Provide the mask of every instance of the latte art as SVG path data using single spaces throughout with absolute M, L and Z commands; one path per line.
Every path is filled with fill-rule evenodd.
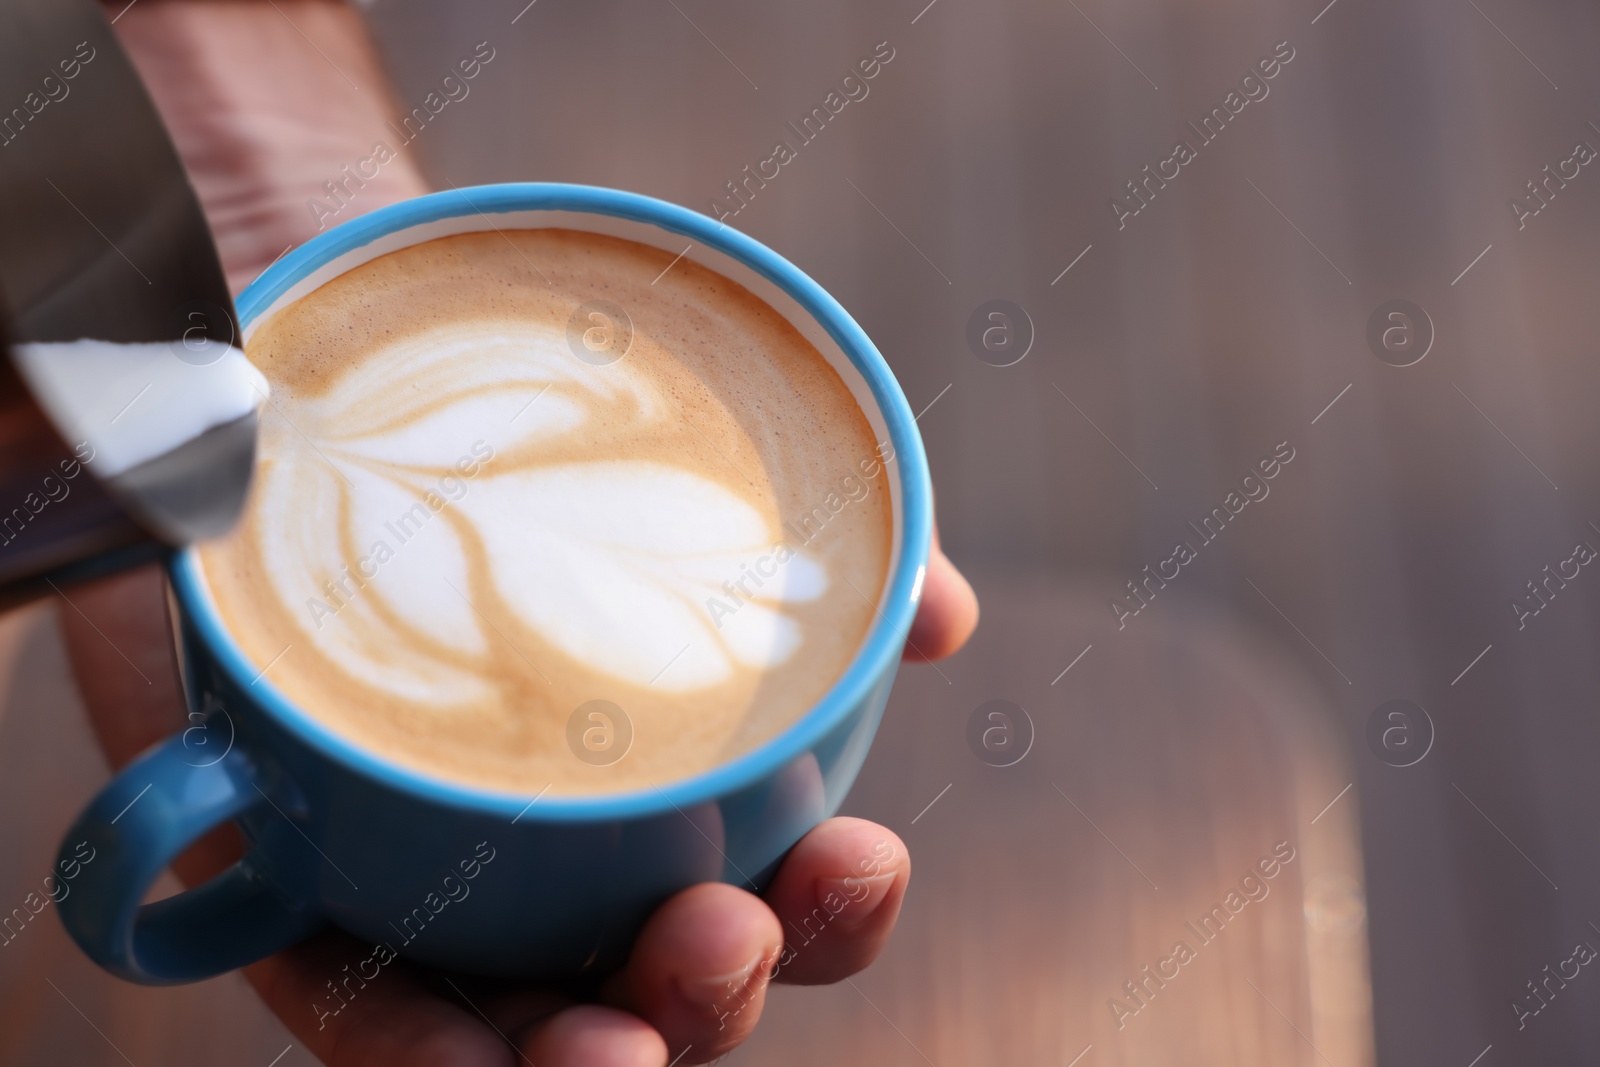
M 614 792 L 662 783 L 707 769 L 770 737 L 806 711 L 842 674 L 870 628 L 888 565 L 891 516 L 886 477 L 864 478 L 863 457 L 887 456 L 839 375 L 787 321 L 739 285 L 685 259 L 662 276 L 672 254 L 618 239 L 553 229 L 445 237 L 382 257 L 346 273 L 276 314 L 248 341 L 247 353 L 272 383 L 272 402 L 263 410 L 256 490 L 238 531 L 202 549 L 203 568 L 227 626 L 273 683 L 331 728 L 388 757 L 449 779 L 521 791 Z M 573 709 L 599 698 L 624 710 L 634 731 L 627 756 L 603 767 L 575 756 L 566 739 Z M 630 334 L 623 358 L 576 358 L 569 338 L 572 315 L 586 302 L 623 311 Z M 843 479 L 863 489 L 838 513 L 816 508 Z M 797 539 L 785 523 L 817 513 L 827 525 Z

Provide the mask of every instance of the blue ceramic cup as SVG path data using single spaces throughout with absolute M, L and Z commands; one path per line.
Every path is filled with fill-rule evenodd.
M 931 537 L 931 498 L 925 454 L 907 401 L 873 343 L 837 302 L 792 264 L 752 239 L 682 207 L 624 192 L 569 185 L 512 184 L 451 191 L 389 206 L 323 233 L 274 264 L 241 295 L 238 309 L 245 329 L 353 267 L 391 251 L 447 234 L 554 226 L 623 237 L 688 257 L 742 284 L 786 317 L 837 369 L 894 459 L 883 465 L 894 518 L 894 550 L 877 617 L 853 663 L 817 705 L 776 738 L 705 773 L 653 790 L 595 796 L 514 795 L 451 782 L 388 762 L 336 734 L 284 695 L 223 627 L 193 548 L 169 561 L 171 602 L 192 726 L 142 755 L 110 781 L 65 835 L 64 861 L 86 840 L 94 851 L 59 910 L 69 933 L 92 959 L 120 977 L 149 984 L 195 981 L 260 960 L 332 923 L 373 947 L 354 967 L 368 981 L 395 955 L 468 973 L 564 980 L 619 966 L 647 915 L 673 892 L 710 879 L 761 889 L 797 839 L 837 810 L 860 768 L 885 706 L 920 594 Z M 140 903 L 156 878 L 190 843 L 230 819 L 244 832 L 246 856 L 208 883 L 153 903 Z

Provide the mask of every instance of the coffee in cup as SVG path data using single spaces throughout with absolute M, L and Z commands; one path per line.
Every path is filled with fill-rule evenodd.
M 365 262 L 287 305 L 254 331 L 247 352 L 272 385 L 262 417 L 254 494 L 235 532 L 200 549 L 202 568 L 223 624 L 272 686 L 346 740 L 402 766 L 458 784 L 518 793 L 591 794 L 645 790 L 714 768 L 774 737 L 812 708 L 847 670 L 876 618 L 890 563 L 894 522 L 884 465 L 894 458 L 835 369 L 791 323 L 746 288 L 686 257 L 609 235 L 551 228 L 465 233 L 424 241 Z

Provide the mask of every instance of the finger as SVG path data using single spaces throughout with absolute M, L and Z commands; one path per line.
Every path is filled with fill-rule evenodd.
M 57 616 L 74 675 L 94 733 L 113 770 L 118 769 L 144 750 L 189 726 L 186 703 L 178 681 L 174 645 L 167 619 L 166 591 L 162 569 L 154 565 L 85 584 L 62 587 L 57 598 Z M 236 827 L 228 822 L 205 835 L 172 863 L 173 871 L 189 886 L 204 880 L 233 863 L 243 852 L 242 841 Z
M 529 1036 L 519 1040 L 520 1061 L 540 1067 L 665 1067 L 668 1061 L 667 1045 L 661 1034 L 637 1016 L 614 1008 L 595 1005 L 583 1005 L 566 1009 L 534 1028 Z
M 328 933 L 246 969 L 245 974 L 267 1005 L 314 1055 L 330 1067 L 511 1067 L 520 1061 L 507 1040 L 468 1007 L 457 1006 L 427 990 L 401 961 L 376 955 L 371 947 L 341 933 Z
M 173 640 L 167 623 L 164 580 L 161 569 L 154 565 L 90 583 L 63 587 L 56 599 L 60 627 L 73 671 L 97 738 L 114 770 L 120 767 L 146 748 L 186 725 L 185 707 L 177 677 Z
M 919 608 L 909 632 L 904 658 L 913 661 L 939 660 L 953 654 L 963 646 L 976 628 L 979 616 L 979 605 L 972 587 L 942 551 L 935 529 Z
M 636 941 L 627 966 L 607 987 L 607 999 L 639 1015 L 663 1035 L 669 1052 L 686 1064 L 705 1063 L 739 1045 L 759 1020 L 771 971 L 781 950 L 782 936 L 776 916 L 758 897 L 724 883 L 703 883 L 678 893 L 655 912 Z
M 782 923 L 786 941 L 775 980 L 795 984 L 834 983 L 865 968 L 876 958 L 892 932 L 911 873 L 909 853 L 897 835 L 881 826 L 856 818 L 834 818 L 818 826 L 797 844 L 784 861 L 765 898 Z
M 505 993 L 480 994 L 471 979 L 442 979 L 454 995 L 481 1014 L 488 1024 L 513 1044 L 519 1063 L 541 1067 L 662 1067 L 666 1062 L 666 1045 L 661 1036 L 638 1016 L 613 1008 L 595 1005 L 574 1005 L 570 998 L 543 989 L 518 989 Z
M 434 974 L 436 991 L 417 978 L 407 965 L 341 933 L 329 933 L 249 968 L 244 972 L 268 1006 L 312 1053 L 331 1067 L 512 1067 L 531 1063 L 543 1067 L 665 1067 L 666 1043 L 641 1018 L 615 1009 L 572 1005 L 568 999 L 534 989 L 493 997 L 482 995 L 464 978 L 459 981 Z

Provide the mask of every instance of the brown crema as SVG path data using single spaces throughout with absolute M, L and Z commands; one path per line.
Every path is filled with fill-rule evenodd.
M 788 321 L 742 286 L 686 257 L 612 237 L 554 228 L 456 235 L 424 242 L 355 267 L 273 315 L 248 339 L 247 352 L 274 389 L 263 413 L 255 490 L 235 532 L 200 547 L 201 565 L 224 624 L 268 681 L 336 734 L 394 763 L 455 783 L 520 793 L 593 794 L 641 791 L 710 769 L 777 735 L 815 705 L 852 662 L 875 618 L 891 555 L 893 524 L 887 468 L 893 461 L 838 373 Z M 626 354 L 612 363 L 579 355 L 629 334 L 611 316 L 579 312 L 595 306 L 623 309 L 632 331 Z

